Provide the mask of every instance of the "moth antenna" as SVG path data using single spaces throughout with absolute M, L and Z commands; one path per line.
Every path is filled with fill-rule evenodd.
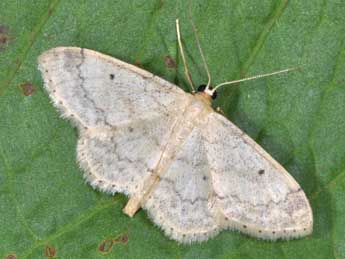
M 185 56 L 181 39 L 180 29 L 179 25 L 179 21 L 180 20 L 176 19 L 176 28 L 178 43 L 182 59 L 185 71 L 186 78 L 190 85 L 192 90 L 192 93 L 195 93 L 195 88 L 193 82 L 191 78 L 190 72 L 189 72 Z
M 211 91 L 210 89 L 210 93 L 212 96 L 214 92 L 221 87 L 225 85 L 229 85 L 246 81 L 248 81 L 271 76 L 284 73 L 298 69 L 298 67 L 293 67 L 295 68 L 289 68 L 282 70 L 276 71 L 269 73 L 265 74 L 261 74 L 246 78 L 236 80 L 232 81 L 224 82 L 215 86 Z
M 202 50 L 198 34 L 197 29 L 192 18 L 191 7 L 191 1 L 189 1 L 189 16 L 194 34 L 195 38 L 199 51 L 200 54 L 203 62 L 203 65 L 208 77 L 208 82 L 205 89 L 205 92 L 209 92 L 210 88 L 211 81 L 211 77 L 208 66 L 206 60 L 206 59 Z

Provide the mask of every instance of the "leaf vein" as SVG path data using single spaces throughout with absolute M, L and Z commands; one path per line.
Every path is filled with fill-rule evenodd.
M 38 235 L 32 230 L 24 216 L 24 215 L 19 205 L 19 203 L 12 189 L 13 179 L 13 171 L 4 153 L 3 154 L 3 149 L 1 145 L 0 148 L 0 154 L 2 159 L 4 163 L 5 169 L 7 173 L 6 173 L 8 180 L 7 182 L 9 183 L 8 188 L 8 193 L 13 203 L 16 210 L 16 213 L 18 217 L 20 222 L 23 226 L 33 238 L 35 240 L 36 240 L 40 239 Z
M 18 58 L 14 59 L 17 60 L 16 65 L 13 71 L 9 73 L 9 75 L 0 86 L 0 96 L 6 91 L 11 84 L 20 68 L 21 68 L 23 62 L 27 56 L 31 48 L 35 42 L 42 29 L 48 20 L 52 13 L 56 8 L 60 0 L 54 0 L 50 5 L 47 11 L 41 18 L 38 23 L 33 29 L 28 41 L 28 44 L 25 45 Z
M 244 64 L 241 70 L 241 76 L 243 77 L 248 71 L 250 67 L 255 61 L 259 53 L 267 39 L 269 34 L 271 33 L 272 29 L 276 22 L 282 15 L 287 6 L 289 1 L 287 0 L 283 0 L 276 10 L 273 13 L 272 17 L 271 18 L 264 27 L 256 41 L 253 49 L 252 49 L 248 59 L 247 60 Z
M 52 241 L 53 240 L 58 238 L 65 234 L 70 232 L 77 228 L 77 227 L 91 219 L 96 215 L 104 210 L 109 208 L 113 206 L 119 201 L 119 196 L 118 196 L 113 200 L 100 204 L 97 205 L 79 216 L 72 222 L 62 226 L 61 228 L 54 233 L 39 241 L 33 244 L 33 246 L 23 253 L 23 258 L 26 258 L 30 256 L 35 250 L 35 249 Z

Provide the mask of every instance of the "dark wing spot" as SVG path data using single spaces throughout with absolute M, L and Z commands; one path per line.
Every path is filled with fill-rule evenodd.
M 113 80 L 115 77 L 115 75 L 113 74 L 111 74 L 109 75 L 111 80 Z
M 258 173 L 259 175 L 263 175 L 265 172 L 265 170 L 263 169 L 259 170 Z

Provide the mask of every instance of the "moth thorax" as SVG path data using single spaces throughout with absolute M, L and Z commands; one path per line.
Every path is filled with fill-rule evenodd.
M 212 95 L 212 96 L 204 90 L 206 90 L 206 85 L 202 84 L 204 85 L 200 85 L 197 90 L 199 92 L 205 93 L 206 94 L 211 97 L 212 100 L 216 99 L 217 95 L 217 94 L 216 90 Z M 210 86 L 209 89 L 210 90 L 214 89 Z

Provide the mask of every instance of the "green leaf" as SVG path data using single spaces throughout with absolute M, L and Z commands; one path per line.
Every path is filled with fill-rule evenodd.
M 23 1 L 1 0 L 0 5 L 0 246 L 0 256 L 16 255 L 20 258 L 45 258 L 54 256 L 63 258 L 345 258 L 345 75 L 344 71 L 345 59 L 345 1 L 234 0 L 192 1 L 192 16 L 198 29 L 202 46 L 211 72 L 214 85 L 224 81 L 296 66 L 301 67 L 299 71 L 226 87 L 220 90 L 215 105 L 221 107 L 229 118 L 252 137 L 289 170 L 305 191 L 311 203 L 315 220 L 313 235 L 298 240 L 270 242 L 255 239 L 235 232 L 225 231 L 207 242 L 186 246 L 167 239 L 160 230 L 151 223 L 144 211 L 138 212 L 132 220 L 120 212 L 127 199 L 123 195 L 110 196 L 94 190 L 83 182 L 82 173 L 75 162 L 77 133 L 69 123 L 59 118 L 42 86 L 41 76 L 37 69 L 37 58 L 40 53 L 52 47 L 73 45 L 93 49 L 136 64 L 188 90 L 178 50 L 175 29 L 175 18 L 179 17 L 190 70 L 196 85 L 207 81 L 195 42 L 188 14 L 188 1 L 159 0 L 114 1 L 108 0 L 98 1 L 27 0 Z M 119 238 L 124 235 L 129 237 L 128 243 L 116 243 L 108 253 L 101 253 L 103 241 Z M 169 68 L 165 62 L 167 55 L 178 63 L 177 69 Z M 23 95 L 28 87 L 33 91 L 30 96 Z

